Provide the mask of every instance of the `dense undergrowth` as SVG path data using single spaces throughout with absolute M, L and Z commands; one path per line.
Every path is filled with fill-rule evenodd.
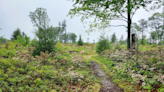
M 93 71 L 91 69 L 91 63 L 88 61 L 92 60 L 98 63 L 102 66 L 102 69 L 106 71 L 112 79 L 114 83 L 124 89 L 125 92 L 132 92 L 136 91 L 149 92 L 164 92 L 164 71 L 163 73 L 164 67 L 164 46 L 150 45 L 136 47 L 136 49 L 132 49 L 128 51 L 125 49 L 127 45 L 122 45 L 116 44 L 116 46 L 112 44 L 111 45 L 113 48 L 106 50 L 98 55 L 96 53 L 96 44 L 89 44 L 81 46 L 74 44 L 64 44 L 58 43 L 55 45 L 54 52 L 50 53 L 47 52 L 43 53 L 42 51 L 40 56 L 32 56 L 32 51 L 33 53 L 34 48 L 29 46 L 22 46 L 21 44 L 14 42 L 8 42 L 0 46 L 0 91 L 2 92 L 9 91 L 13 92 L 18 91 L 18 92 L 27 91 L 41 91 L 68 92 L 74 91 L 87 92 L 99 92 L 100 88 L 101 88 L 100 84 L 100 80 L 93 75 Z
M 84 47 L 78 47 L 78 46 L 71 49 L 70 48 L 69 43 L 66 47 L 65 44 L 59 44 L 61 43 L 56 44 L 55 49 L 56 53 L 49 53 L 49 55 L 46 51 L 45 53 L 41 52 L 41 54 L 42 55 L 33 57 L 32 54 L 34 48 L 33 47 L 23 46 L 17 43 L 12 42 L 8 42 L 8 43 L 3 44 L 0 49 L 0 92 L 20 92 L 24 91 L 31 92 L 39 92 L 37 91 L 48 92 L 53 91 L 53 92 L 57 91 L 61 92 L 82 91 L 88 92 L 88 91 L 92 92 L 97 86 L 99 81 L 93 74 L 91 70 L 90 64 L 91 63 L 86 60 L 80 55 L 86 55 L 92 53 L 87 51 L 91 48 L 87 47 L 85 48 L 88 49 L 86 52 Z
M 151 45 L 153 46 L 148 45 L 150 46 L 144 46 L 136 47 L 136 49 L 126 50 L 122 48 L 123 49 L 119 49 L 107 50 L 103 52 L 102 52 L 100 56 L 95 56 L 91 58 L 94 60 L 95 60 L 102 65 L 102 68 L 112 77 L 113 81 L 121 87 L 124 88 L 125 92 L 139 91 L 146 92 L 163 92 L 164 90 L 164 71 L 163 73 L 164 67 L 164 48 L 163 46 Z

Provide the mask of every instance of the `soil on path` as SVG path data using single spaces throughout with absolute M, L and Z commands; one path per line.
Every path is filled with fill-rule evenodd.
M 124 92 L 123 89 L 122 89 L 115 85 L 114 84 L 110 78 L 107 78 L 107 77 L 106 73 L 102 70 L 100 69 L 100 65 L 98 63 L 91 61 L 90 62 L 92 63 L 92 67 L 95 75 L 100 78 L 101 78 L 102 84 L 101 83 L 101 88 L 100 92 Z

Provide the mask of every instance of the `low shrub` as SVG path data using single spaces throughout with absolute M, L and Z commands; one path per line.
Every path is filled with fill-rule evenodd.
M 100 52 L 104 51 L 108 49 L 111 49 L 110 43 L 109 43 L 108 39 L 100 39 L 96 46 L 96 52 L 98 53 L 102 53 Z

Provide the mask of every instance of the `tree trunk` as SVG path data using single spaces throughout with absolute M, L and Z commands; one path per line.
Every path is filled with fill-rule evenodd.
M 142 46 L 143 44 L 143 30 L 142 32 Z
M 66 42 L 66 28 L 65 30 L 65 44 Z
M 127 36 L 128 34 L 127 41 L 127 49 L 130 49 L 130 36 L 131 28 L 130 30 L 131 24 L 130 11 L 130 0 L 128 0 L 127 5 L 128 3 L 128 13 L 127 11 L 128 20 L 127 25 L 128 23 L 128 31 Z

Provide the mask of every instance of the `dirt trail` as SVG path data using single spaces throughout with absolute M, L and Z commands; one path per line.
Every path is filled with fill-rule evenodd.
M 114 84 L 110 78 L 107 78 L 107 77 L 106 73 L 102 70 L 100 69 L 100 65 L 98 63 L 91 61 L 90 62 L 92 63 L 92 67 L 94 71 L 94 73 L 97 77 L 101 78 L 102 84 L 101 86 L 103 87 L 101 88 L 100 92 L 124 92 L 122 89 L 114 85 Z

